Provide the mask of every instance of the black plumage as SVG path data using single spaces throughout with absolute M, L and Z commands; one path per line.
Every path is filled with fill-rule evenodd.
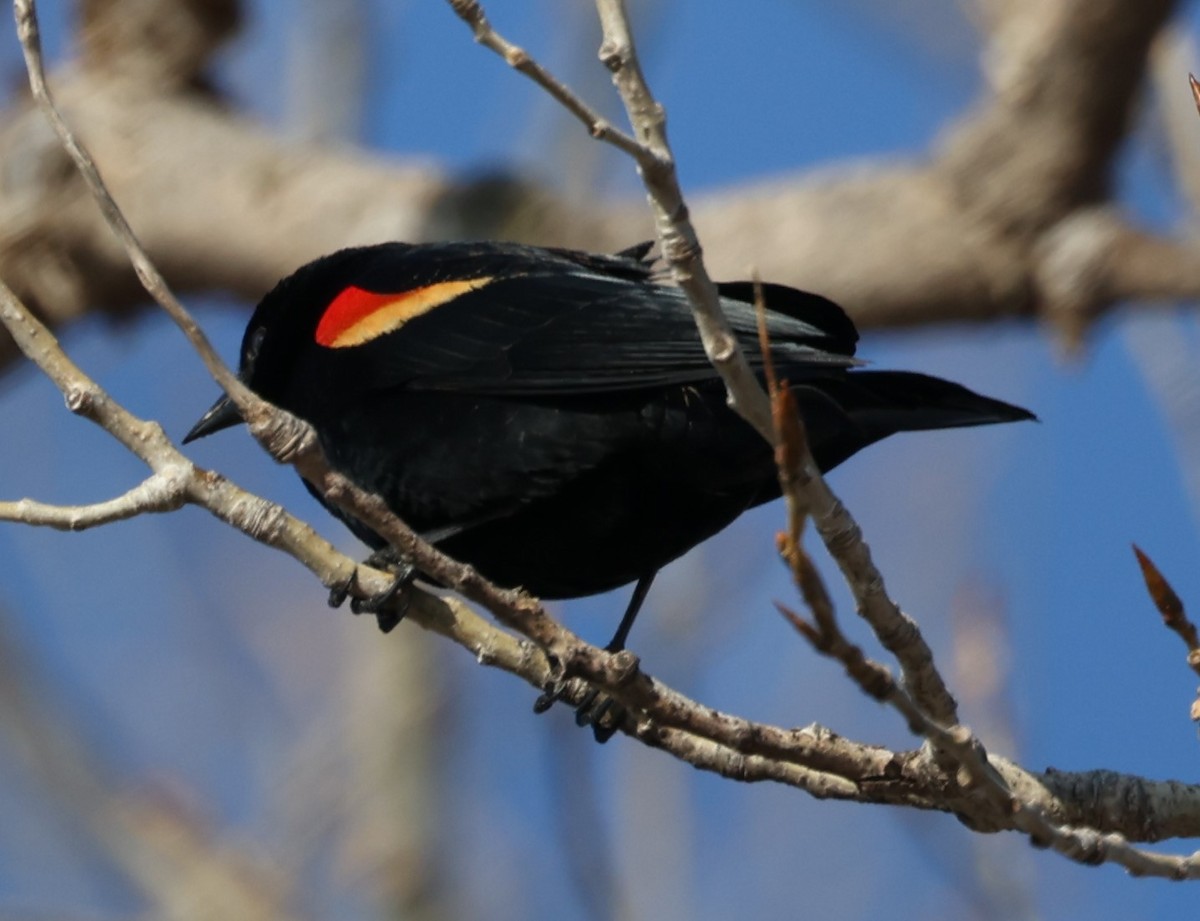
M 611 646 L 619 647 L 653 573 L 751 508 L 780 494 L 770 448 L 726 406 L 723 384 L 707 360 L 682 291 L 656 282 L 644 245 L 611 257 L 502 243 L 390 244 L 344 250 L 310 263 L 279 283 L 258 305 L 243 339 L 240 376 L 258 394 L 312 423 L 331 465 L 383 499 L 413 529 L 494 581 L 549 598 L 579 597 L 637 581 L 642 586 Z M 1033 418 L 1027 411 L 937 378 L 907 372 L 864 370 L 853 356 L 858 334 L 845 312 L 824 297 L 766 284 L 766 324 L 776 373 L 791 382 L 818 466 L 827 471 L 867 445 L 897 432 L 996 423 Z M 723 308 L 755 371 L 763 371 L 751 284 L 719 285 Z M 239 421 L 233 406 L 223 399 L 188 433 L 187 441 Z M 379 549 L 383 542 L 366 526 L 333 509 L 367 544 Z

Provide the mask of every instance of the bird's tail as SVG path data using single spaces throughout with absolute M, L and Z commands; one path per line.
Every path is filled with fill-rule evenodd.
M 952 382 L 918 373 L 890 371 L 857 371 L 838 379 L 825 379 L 796 387 L 794 391 L 807 426 L 814 458 L 821 470 L 829 470 L 864 447 L 895 433 L 980 425 L 1036 419 L 1032 413 L 1020 407 L 981 395 Z

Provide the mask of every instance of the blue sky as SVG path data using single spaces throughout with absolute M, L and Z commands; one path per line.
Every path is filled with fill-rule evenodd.
M 1187 603 L 1199 597 L 1194 457 L 1185 450 L 1188 398 L 1198 391 L 1188 360 L 1200 338 L 1192 311 L 1118 312 L 1097 325 L 1082 357 L 1065 362 L 1047 333 L 1026 322 L 866 336 L 860 351 L 878 366 L 925 370 L 1034 409 L 1041 424 L 895 438 L 852 460 L 830 480 L 863 525 L 895 598 L 923 624 L 949 675 L 957 635 L 984 609 L 999 623 L 988 658 L 999 665 L 1000 692 L 963 707 L 988 744 L 1031 768 L 1110 769 L 1189 780 L 1200 744 L 1186 714 L 1196 686 L 1177 639 L 1158 626 L 1128 546 L 1135 540 L 1155 559 Z M 621 739 L 599 749 L 562 714 L 533 718 L 531 690 L 451 649 L 431 643 L 443 709 L 455 716 L 441 742 L 434 850 L 444 861 L 462 918 L 587 917 L 566 868 L 564 836 L 583 834 L 609 848 L 633 918 L 789 917 L 801 898 L 813 917 L 959 918 L 968 916 L 1131 919 L 1181 916 L 1196 900 L 1187 887 L 1128 879 L 1117 867 L 1085 868 L 1030 848 L 1014 835 L 976 837 L 945 816 L 813 801 L 793 790 L 720 782 Z M 323 590 L 291 561 L 239 538 L 194 509 L 76 536 L 0 527 L 0 596 L 6 628 L 51 689 L 46 698 L 76 725 L 126 789 L 165 788 L 225 833 L 270 847 L 280 839 L 278 776 L 294 770 L 303 744 L 336 722 L 355 671 L 388 643 L 416 642 L 405 628 L 382 638 L 366 623 L 326 611 Z M 667 106 L 682 177 L 691 191 L 863 157 L 918 156 L 980 88 L 973 33 L 951 2 L 912 3 L 908 19 L 866 3 L 763 2 L 741 5 L 659 3 L 648 17 L 643 45 L 649 78 Z M 790 726 L 818 722 L 862 740 L 910 747 L 901 721 L 867 701 L 787 631 L 770 604 L 793 593 L 770 549 L 781 509 L 761 508 L 662 575 L 633 643 L 650 672 L 713 706 Z M 576 142 L 573 126 L 530 84 L 478 46 L 442 2 L 364 3 L 362 142 L 395 156 L 431 158 L 460 172 L 507 164 L 560 184 L 571 178 L 550 154 Z M 0 741 L 0 909 L 48 908 L 128 915 L 142 904 L 20 762 L 11 739 Z M 79 503 L 109 497 L 134 484 L 143 471 L 97 431 L 68 415 L 50 385 L 26 368 L 0 381 L 0 431 L 22 433 L 0 447 L 0 493 Z M 132 409 L 181 435 L 216 392 L 178 335 L 158 316 L 129 327 L 82 323 L 65 338 L 74 357 Z M 287 130 L 291 100 L 279 74 L 316 4 L 259 3 L 244 36 L 222 57 L 219 81 L 243 104 Z M 498 28 L 545 59 L 612 115 L 620 112 L 595 57 L 589 4 L 572 13 L 547 0 L 489 5 Z M 192 456 L 294 509 L 354 554 L 357 545 L 241 433 L 200 443 Z M 1121 163 L 1122 200 L 1145 221 L 1168 226 L 1182 214 L 1152 138 L 1133 143 Z M 302 898 L 312 917 L 364 917 L 371 900 L 337 859 L 313 854 Z M 625 601 L 622 593 L 558 606 L 571 626 L 602 642 Z M 194 301 L 210 334 L 232 360 L 244 320 L 242 306 L 210 299 Z M 600 148 L 592 178 L 618 193 L 639 195 L 631 164 Z M 600 818 L 563 829 L 563 799 L 575 790 Z M 848 629 L 873 650 L 842 589 L 836 589 Z M 62 16 L 48 3 L 45 20 L 54 47 L 62 48 Z M 1175 393 L 1176 416 L 1166 413 L 1153 380 Z M 1170 357 L 1180 372 L 1164 385 L 1158 376 Z

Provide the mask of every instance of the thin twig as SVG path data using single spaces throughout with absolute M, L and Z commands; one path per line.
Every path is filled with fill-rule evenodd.
M 0 322 L 5 326 L 20 350 L 44 372 L 63 394 L 69 409 L 102 427 L 136 456 L 157 472 L 163 464 L 178 456 L 158 424 L 135 417 L 115 401 L 74 363 L 65 353 L 51 331 L 26 308 L 4 282 L 0 280 Z
M 66 531 L 80 531 L 153 512 L 158 513 L 178 510 L 186 503 L 188 471 L 183 466 L 154 474 L 127 492 L 110 500 L 81 506 L 63 506 L 44 503 L 29 499 L 14 501 L 0 501 L 0 520 L 18 522 L 35 526 L 44 526 Z
M 1154 563 L 1136 544 L 1132 546 L 1141 570 L 1150 597 L 1161 616 L 1165 626 L 1180 637 L 1188 648 L 1187 661 L 1190 668 L 1200 676 L 1200 633 L 1187 615 L 1182 601 Z M 1191 717 L 1193 721 L 1200 721 L 1200 696 L 1191 704 Z
M 865 694 L 892 707 L 904 717 L 911 731 L 932 743 L 939 765 L 957 767 L 956 781 L 968 791 L 978 791 L 981 806 L 992 813 L 991 820 L 1003 824 L 1010 815 L 1015 826 L 1037 843 L 1051 847 L 1071 859 L 1088 864 L 1110 860 L 1138 873 L 1176 878 L 1200 878 L 1200 858 L 1156 854 L 1131 847 L 1121 836 L 1102 836 L 1091 829 L 1077 829 L 1054 823 L 1040 810 L 1016 796 L 990 762 L 981 741 L 962 725 L 944 726 L 925 712 L 920 703 L 898 685 L 889 669 L 869 658 L 842 633 L 828 589 L 799 541 L 803 519 L 803 507 L 797 507 L 810 479 L 808 470 L 815 468 L 796 404 L 786 383 L 777 383 L 770 362 L 762 291 L 756 280 L 756 302 L 759 315 L 760 343 L 767 365 L 767 377 L 778 441 L 776 455 L 782 489 L 788 500 L 789 530 L 779 538 L 779 548 L 813 617 L 811 624 L 783 605 L 776 606 L 817 651 L 840 662 L 846 673 Z M 1196 646 L 1196 631 L 1183 615 L 1182 604 L 1142 553 L 1135 547 L 1153 597 L 1167 622 L 1183 635 L 1182 620 L 1190 629 L 1190 646 Z M 928 673 L 941 684 L 940 674 L 930 666 Z
M 1103 835 L 1091 828 L 1076 828 L 1051 821 L 1042 810 L 1018 798 L 991 763 L 981 742 L 966 727 L 956 724 L 945 726 L 929 716 L 913 697 L 903 690 L 886 667 L 870 659 L 842 633 L 830 595 L 815 567 L 792 531 L 781 536 L 780 548 L 793 573 L 795 582 L 813 617 L 811 624 L 783 605 L 777 605 L 782 614 L 816 650 L 840 662 L 845 671 L 864 693 L 892 707 L 904 717 L 911 731 L 930 741 L 946 762 L 958 766 L 957 782 L 965 789 L 977 793 L 977 802 L 991 813 L 992 822 L 1011 824 L 1037 842 L 1081 863 L 1115 862 L 1135 874 L 1177 879 L 1200 879 L 1200 855 L 1162 855 L 1132 847 L 1122 835 Z M 1160 576 L 1161 586 L 1151 585 L 1151 592 L 1167 620 L 1167 610 L 1182 616 L 1182 607 Z M 791 412 L 786 385 L 772 393 L 778 421 L 781 407 Z M 784 442 L 797 438 L 795 431 L 780 430 Z M 792 457 L 808 454 L 803 443 L 792 450 Z M 781 464 L 781 479 L 788 476 Z
M 252 427 L 261 427 L 273 420 L 281 427 L 287 427 L 289 420 L 245 386 L 222 360 L 194 319 L 174 295 L 166 281 L 150 258 L 108 189 L 93 158 L 68 125 L 55 104 L 47 82 L 35 0 L 14 0 L 14 17 L 33 96 L 86 183 L 111 229 L 125 250 L 139 280 L 147 292 L 179 327 L 198 354 L 211 375 L 234 402 Z M 274 434 L 272 440 L 293 441 L 295 436 Z
M 687 293 L 707 356 L 724 381 L 729 405 L 773 445 L 776 439 L 768 401 L 722 311 L 718 292 L 704 265 L 699 238 L 691 222 L 678 180 L 673 154 L 667 140 L 665 110 L 652 95 L 640 67 L 623 0 L 595 0 L 604 36 L 598 56 L 612 74 L 636 137 L 652 156 L 638 158 L 638 167 L 649 196 L 663 258 L 671 270 L 673 281 Z
M 801 543 L 804 525 L 808 514 L 808 502 L 802 488 L 807 479 L 804 470 L 805 457 L 809 454 L 807 433 L 797 405 L 787 382 L 778 380 L 771 353 L 764 291 L 757 269 L 751 269 L 759 342 L 768 396 L 771 402 L 772 420 L 775 433 L 775 465 L 786 507 L 787 531 L 779 537 L 778 548 L 785 561 L 790 561 L 793 552 L 803 552 Z
M 1183 640 L 1189 651 L 1189 660 L 1195 655 L 1200 655 L 1200 633 L 1187 615 L 1182 601 L 1154 563 L 1136 544 L 1132 546 L 1141 570 L 1149 594 L 1159 612 L 1166 627 L 1175 633 Z M 1200 675 L 1200 663 L 1191 663 L 1196 670 Z
M 509 66 L 528 77 L 544 89 L 583 124 L 591 136 L 614 146 L 640 161 L 651 153 L 632 137 L 616 127 L 591 107 L 527 53 L 524 49 L 510 42 L 493 28 L 478 0 L 447 0 L 453 10 L 472 29 L 476 42 L 500 55 Z

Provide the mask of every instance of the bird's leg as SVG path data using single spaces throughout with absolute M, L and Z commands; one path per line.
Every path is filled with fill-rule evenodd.
M 657 572 L 656 571 L 640 578 L 636 584 L 625 612 L 613 636 L 605 648 L 607 652 L 614 653 L 624 650 L 627 639 L 638 614 L 647 596 Z
M 626 711 L 608 695 L 595 688 L 589 688 L 576 709 L 576 723 L 580 726 L 591 726 L 597 742 L 603 743 L 609 740 L 622 722 Z M 608 653 L 615 653 L 624 650 L 628 636 L 653 582 L 656 571 L 638 579 L 624 614 L 613 636 L 605 648 Z M 534 711 L 538 713 L 546 712 L 566 691 L 566 679 L 560 679 L 553 682 L 534 703 Z
M 407 598 L 402 596 L 398 604 L 391 603 L 398 594 L 402 595 L 415 579 L 417 573 L 413 565 L 401 559 L 394 549 L 388 546 L 374 552 L 364 560 L 362 565 L 385 570 L 393 574 L 393 580 L 384 591 L 366 598 L 351 598 L 351 611 L 355 614 L 375 614 L 380 631 L 388 633 L 402 620 L 407 609 Z M 328 602 L 331 607 L 339 607 L 350 594 L 357 582 L 357 566 L 347 580 L 333 587 L 330 591 Z

